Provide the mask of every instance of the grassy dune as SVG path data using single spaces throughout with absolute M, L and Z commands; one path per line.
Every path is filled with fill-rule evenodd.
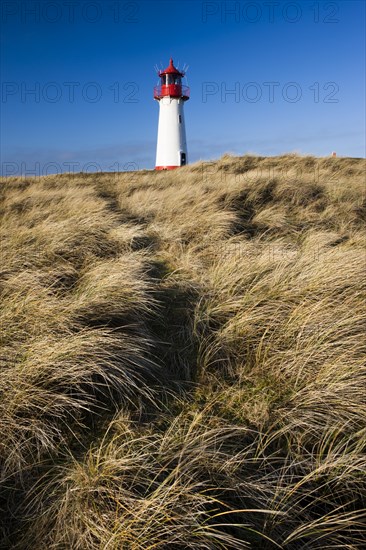
M 365 161 L 361 159 L 305 157 L 286 155 L 272 158 L 223 156 L 218 162 L 194 164 L 168 173 L 145 171 L 115 174 L 67 174 L 37 178 L 10 178 L 1 180 L 1 223 L 0 478 L 1 548 L 36 550 L 261 549 L 366 549 L 366 501 L 365 272 L 366 218 Z

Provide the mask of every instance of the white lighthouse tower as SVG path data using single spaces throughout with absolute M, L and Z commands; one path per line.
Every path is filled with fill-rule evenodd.
M 173 169 L 187 164 L 188 158 L 185 127 L 184 112 L 183 108 L 184 102 L 188 100 L 190 91 L 188 87 L 182 85 L 182 79 L 185 73 L 179 70 L 174 66 L 172 57 L 168 67 L 164 70 L 157 72 L 161 80 L 160 84 L 154 88 L 154 99 L 159 102 L 159 117 L 156 160 L 156 170 L 164 170 Z

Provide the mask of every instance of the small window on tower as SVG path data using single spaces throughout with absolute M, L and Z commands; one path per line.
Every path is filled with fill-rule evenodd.
M 182 123 L 182 119 L 181 115 L 178 115 L 179 119 L 179 123 Z

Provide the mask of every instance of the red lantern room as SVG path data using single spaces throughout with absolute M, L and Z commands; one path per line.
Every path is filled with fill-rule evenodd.
M 168 97 L 179 98 L 184 101 L 189 99 L 190 91 L 189 87 L 182 85 L 182 78 L 184 77 L 185 73 L 179 70 L 174 66 L 172 57 L 170 58 L 170 62 L 168 67 L 165 70 L 159 71 L 158 76 L 160 77 L 161 81 L 160 85 L 154 88 L 154 99 L 159 100 L 163 97 Z

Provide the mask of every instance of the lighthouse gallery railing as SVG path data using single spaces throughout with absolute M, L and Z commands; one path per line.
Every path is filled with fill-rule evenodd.
M 188 99 L 190 96 L 190 89 L 188 86 L 173 84 L 168 85 L 160 85 L 154 87 L 154 98 L 159 99 L 162 97 L 170 96 L 173 97 L 180 97 Z

